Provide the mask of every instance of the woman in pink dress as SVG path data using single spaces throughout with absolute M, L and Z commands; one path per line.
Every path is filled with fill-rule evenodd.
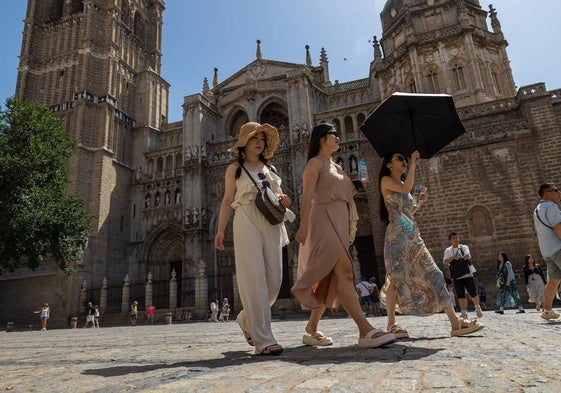
M 303 175 L 303 197 L 301 207 L 300 226 L 296 234 L 296 239 L 300 244 L 298 263 L 298 278 L 291 291 L 303 307 L 311 309 L 310 318 L 305 329 L 308 334 L 303 336 L 303 343 L 309 345 L 330 345 L 334 341 L 318 330 L 318 324 L 326 308 L 336 308 L 340 302 L 358 326 L 359 334 L 358 344 L 361 348 L 378 347 L 395 341 L 395 337 L 380 329 L 375 329 L 367 320 L 363 312 L 354 287 L 354 278 L 352 260 L 348 248 L 354 236 L 351 232 L 352 222 L 356 225 L 356 208 L 353 201 L 354 187 L 352 182 L 340 166 L 332 161 L 332 154 L 339 149 L 339 139 L 334 125 L 323 123 L 313 129 L 307 153 L 307 163 Z

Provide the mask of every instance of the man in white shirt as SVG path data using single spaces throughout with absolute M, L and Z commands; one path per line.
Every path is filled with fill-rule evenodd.
M 545 310 L 541 315 L 541 318 L 548 320 L 559 318 L 559 314 L 552 310 L 552 306 L 556 293 L 558 287 L 561 282 L 561 211 L 557 205 L 561 198 L 559 189 L 553 183 L 543 183 L 539 188 L 538 193 L 541 199 L 534 212 L 534 222 L 538 240 L 540 251 L 547 265 L 547 272 L 549 280 L 545 288 L 545 296 L 543 306 Z
M 372 284 L 367 281 L 361 275 L 360 280 L 361 280 L 356 286 L 357 293 L 361 292 L 360 293 L 360 300 L 363 310 L 366 315 L 367 309 L 371 315 L 373 315 L 372 304 L 372 300 L 370 296 L 374 288 Z
M 479 302 L 479 298 L 473 276 L 475 270 L 471 264 L 471 258 L 470 251 L 467 245 L 459 244 L 459 235 L 455 232 L 451 232 L 448 237 L 451 245 L 445 250 L 443 260 L 444 264 L 449 265 L 451 278 L 453 279 L 454 287 L 460 308 L 461 312 L 461 318 L 467 318 L 467 310 L 468 302 L 466 296 L 466 290 L 474 302 L 477 317 L 482 317 L 482 311 Z

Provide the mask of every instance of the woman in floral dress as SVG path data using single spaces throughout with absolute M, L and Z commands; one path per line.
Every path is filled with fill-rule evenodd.
M 423 316 L 445 311 L 451 323 L 451 336 L 460 336 L 476 332 L 484 327 L 475 320 L 458 318 L 451 304 L 444 277 L 422 240 L 414 215 L 416 211 L 427 199 L 426 188 L 419 196 L 419 201 L 414 200 L 410 193 L 414 183 L 416 165 L 420 155 L 416 150 L 411 156 L 410 165 L 402 154 L 397 153 L 389 154 L 384 158 L 379 176 L 380 192 L 380 217 L 387 225 L 384 249 L 384 257 L 386 272 L 386 282 L 383 289 L 385 291 L 388 320 L 387 330 L 398 338 L 407 338 L 409 333 L 395 322 L 396 305 L 403 313 Z

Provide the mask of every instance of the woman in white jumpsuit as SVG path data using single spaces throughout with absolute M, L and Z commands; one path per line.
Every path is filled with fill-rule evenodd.
M 265 355 L 279 355 L 283 349 L 274 338 L 271 328 L 271 307 L 276 300 L 280 289 L 282 278 L 282 246 L 289 243 L 284 223 L 277 225 L 270 224 L 256 206 L 254 202 L 258 189 L 249 176 L 260 186 L 269 186 L 278 197 L 280 203 L 287 208 L 291 203 L 290 198 L 282 193 L 280 177 L 275 173 L 276 169 L 268 163 L 280 141 L 276 128 L 269 125 L 250 122 L 241 127 L 238 142 L 230 150 L 238 155 L 238 160 L 227 168 L 225 176 L 225 190 L 219 213 L 217 232 L 215 238 L 215 247 L 219 250 L 224 250 L 224 231 L 230 217 L 234 211 L 233 233 L 236 274 L 239 292 L 243 309 L 236 317 L 236 321 L 240 326 L 247 342 L 255 347 L 255 353 Z

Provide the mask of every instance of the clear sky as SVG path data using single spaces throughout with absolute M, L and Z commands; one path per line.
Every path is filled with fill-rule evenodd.
M 381 24 L 379 15 L 386 1 L 378 0 L 279 0 L 275 1 L 237 0 L 167 0 L 164 16 L 162 74 L 170 85 L 170 121 L 181 121 L 181 106 L 184 96 L 201 92 L 204 76 L 212 83 L 213 67 L 219 68 L 219 81 L 224 80 L 255 59 L 256 40 L 260 38 L 262 53 L 265 59 L 299 63 L 305 63 L 305 45 L 309 44 L 313 64 L 318 66 L 321 47 L 325 48 L 328 56 L 331 81 L 343 82 L 368 77 L 369 64 L 373 57 L 372 36 L 381 37 Z M 481 7 L 487 11 L 490 3 L 496 8 L 503 32 L 509 44 L 507 48 L 516 85 L 521 86 L 545 81 L 548 90 L 561 88 L 561 2 L 557 0 L 480 0 Z M 3 106 L 5 99 L 14 94 L 27 0 L 11 0 L 5 2 L 0 18 L 2 58 L 0 62 L 0 100 Z

